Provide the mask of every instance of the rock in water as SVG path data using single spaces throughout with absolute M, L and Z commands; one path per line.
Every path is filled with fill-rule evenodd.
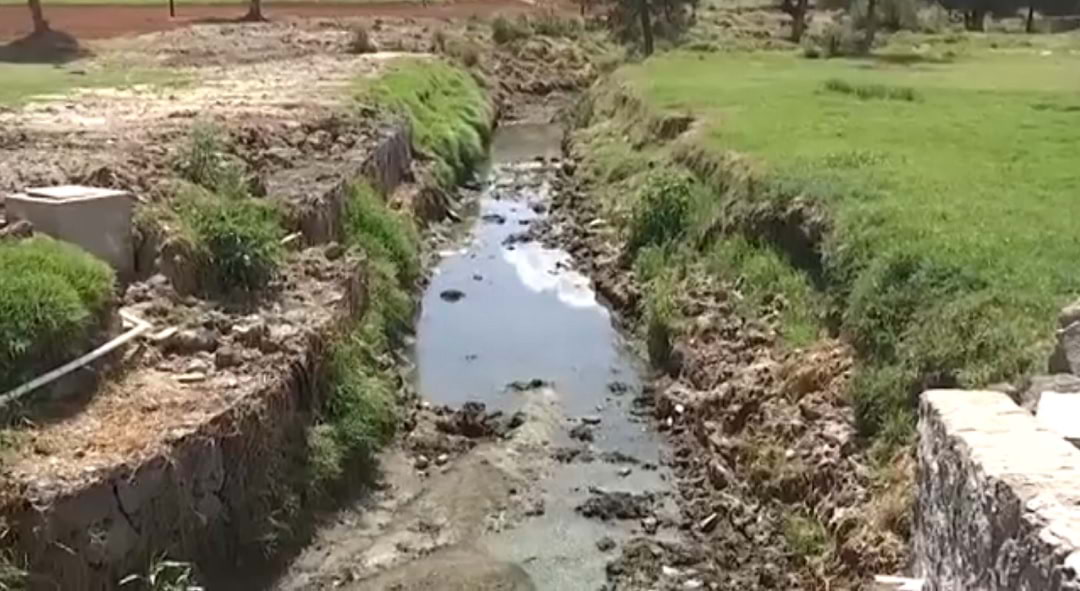
M 453 303 L 458 301 L 464 298 L 465 294 L 461 290 L 453 289 L 448 289 L 440 292 L 440 298 L 445 301 Z

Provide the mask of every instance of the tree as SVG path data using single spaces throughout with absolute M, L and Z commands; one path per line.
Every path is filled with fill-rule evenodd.
M 1028 11 L 1026 19 L 1025 28 L 1026 33 L 1034 33 L 1034 12 L 1035 8 L 1033 2 L 1032 5 L 1028 7 Z
M 253 21 L 265 21 L 266 19 L 263 14 L 262 9 L 262 0 L 250 0 L 249 10 L 247 14 L 245 15 L 244 20 Z
M 865 37 L 863 43 L 865 52 L 868 52 L 872 49 L 878 25 L 877 4 L 877 0 L 868 0 L 867 8 Z
M 781 10 L 787 14 L 792 18 L 792 25 L 791 40 L 796 43 L 800 42 L 806 28 L 806 20 L 809 4 L 808 0 L 783 0 L 781 4 Z
M 648 0 L 639 0 L 639 7 L 638 9 L 644 45 L 644 52 L 645 56 L 650 56 L 654 51 L 654 43 L 652 22 L 651 21 L 650 8 Z
M 29 8 L 31 13 L 33 25 L 33 34 L 40 34 L 49 31 L 49 27 L 48 23 L 44 18 L 41 4 L 41 0 L 28 0 Z

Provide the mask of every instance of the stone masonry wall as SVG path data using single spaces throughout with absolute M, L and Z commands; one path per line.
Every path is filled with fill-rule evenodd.
M 1033 416 L 1000 392 L 937 390 L 924 393 L 919 407 L 918 484 L 913 544 L 916 575 L 926 579 L 925 591 L 1049 591 L 1080 590 L 1080 452 L 1058 435 L 1040 426 Z

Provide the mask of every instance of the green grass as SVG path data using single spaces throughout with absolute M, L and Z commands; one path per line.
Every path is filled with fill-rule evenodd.
M 435 59 L 402 59 L 393 65 L 390 71 L 376 78 L 361 80 L 357 86 L 357 100 L 362 103 L 373 104 L 391 116 L 406 117 L 412 125 L 414 145 L 435 159 L 437 177 L 446 185 L 463 180 L 485 156 L 485 149 L 491 133 L 491 109 L 484 92 L 470 74 L 443 61 Z
M 63 95 L 77 88 L 108 87 L 128 87 L 139 84 L 169 85 L 184 82 L 178 75 L 164 71 L 141 68 L 132 69 L 117 67 L 84 70 L 80 61 L 63 67 L 44 64 L 20 64 L 0 63 L 0 80 L 4 80 L 0 87 L 0 106 L 17 106 L 37 97 L 45 95 Z M 74 74 L 75 71 L 85 71 L 85 74 Z
M 671 53 L 620 70 L 615 77 L 655 115 L 689 112 L 701 121 L 697 134 L 673 151 L 647 145 L 635 154 L 653 159 L 672 156 L 699 172 L 715 191 L 711 209 L 691 216 L 691 223 L 710 225 L 722 235 L 747 231 L 754 243 L 755 219 L 763 210 L 784 211 L 798 196 L 814 204 L 830 221 L 821 248 L 821 277 L 843 333 L 858 347 L 865 365 L 853 391 L 860 424 L 867 433 L 887 432 L 899 440 L 910 427 L 911 400 L 922 388 L 938 385 L 976 386 L 1021 375 L 1042 358 L 1057 308 L 1080 291 L 1080 276 L 1075 271 L 1080 218 L 1071 215 L 1080 184 L 1073 148 L 1080 109 L 1080 80 L 1072 75 L 1080 61 L 1071 51 L 1077 37 L 1029 37 L 1007 46 L 989 36 L 962 36 L 951 43 L 940 37 L 908 36 L 903 40 L 930 46 L 929 56 L 913 58 L 894 42 L 883 58 L 810 60 L 786 53 L 701 54 Z M 754 281 L 770 282 L 784 292 L 806 292 L 807 278 L 780 278 L 777 261 L 745 256 L 745 244 L 722 243 L 714 249 L 720 259 L 752 262 L 738 267 Z M 619 168 L 603 156 L 627 150 L 598 142 L 597 169 L 611 173 Z M 801 307 L 819 306 L 809 296 Z
M 196 125 L 186 146 L 174 164 L 178 172 L 189 184 L 183 185 L 173 204 L 180 231 L 189 244 L 201 270 L 201 287 L 205 292 L 227 294 L 243 292 L 252 293 L 264 289 L 276 276 L 283 254 L 280 242 L 285 233 L 281 223 L 281 213 L 270 201 L 254 198 L 250 193 L 250 180 L 243 162 L 228 154 L 219 130 L 205 125 Z M 156 212 L 171 217 L 172 211 Z
M 17 242 L 0 242 L 0 307 L 0 390 L 6 390 L 40 371 L 85 351 L 113 297 L 114 273 L 106 264 L 74 246 L 40 236 Z
M 397 381 L 391 359 L 400 337 L 411 326 L 413 305 L 409 290 L 420 276 L 419 235 L 411 220 L 390 209 L 367 182 L 357 181 L 351 188 L 344 221 L 344 243 L 353 251 L 366 259 L 367 300 L 364 315 L 355 325 L 346 330 L 332 346 L 330 354 L 330 390 L 320 421 L 309 433 L 309 446 L 312 456 L 313 478 L 318 482 L 330 482 L 342 475 L 344 464 L 351 458 L 366 457 L 391 438 L 397 424 L 396 405 Z

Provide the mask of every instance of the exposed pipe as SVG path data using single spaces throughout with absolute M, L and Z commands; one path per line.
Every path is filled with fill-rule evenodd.
M 11 390 L 0 396 L 0 408 L 3 408 L 27 394 L 64 376 L 71 372 L 88 364 L 109 353 L 152 328 L 151 324 L 127 311 L 119 310 L 119 316 L 128 323 L 134 325 L 132 328 L 94 350 L 74 360 Z

